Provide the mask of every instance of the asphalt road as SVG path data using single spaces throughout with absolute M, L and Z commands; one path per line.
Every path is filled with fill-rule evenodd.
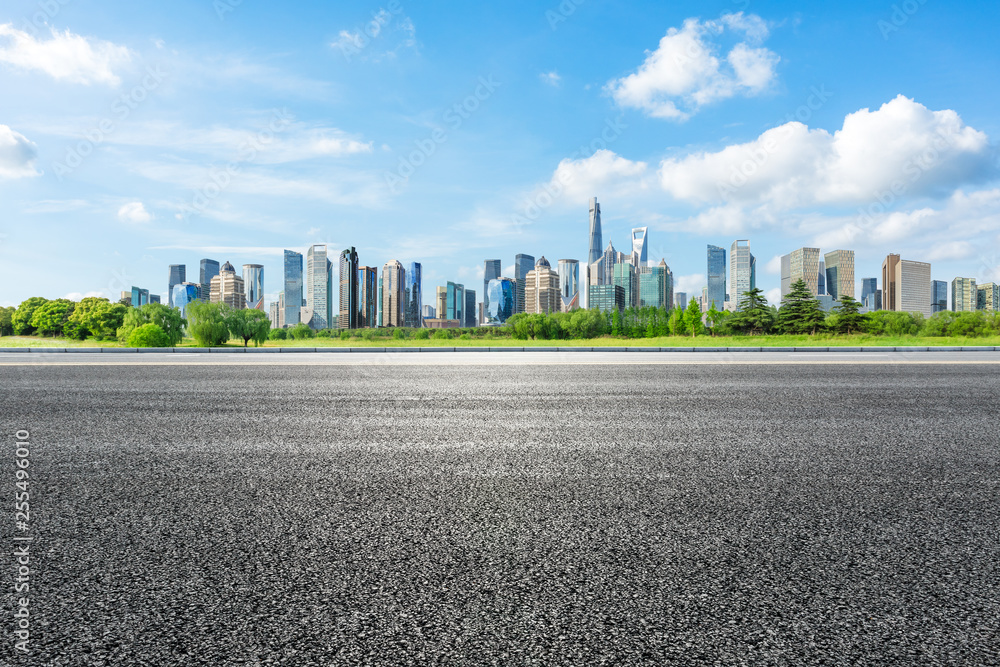
M 468 365 L 457 365 L 25 365 L 0 368 L 0 416 L 6 445 L 0 461 L 0 487 L 5 498 L 14 493 L 14 432 L 31 433 L 31 641 L 27 657 L 13 650 L 14 557 L 4 564 L 0 665 L 269 665 L 434 664 L 979 665 L 1000 663 L 1000 376 L 995 365 L 901 364 L 869 365 Z M 14 545 L 13 502 L 0 509 L 5 545 Z

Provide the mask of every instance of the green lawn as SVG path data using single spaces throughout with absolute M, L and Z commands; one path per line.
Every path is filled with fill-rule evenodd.
M 264 347 L 370 347 L 379 348 L 402 347 L 633 347 L 795 347 L 876 346 L 898 347 L 907 346 L 1000 346 L 1000 336 L 973 338 L 948 338 L 901 336 L 875 336 L 860 334 L 848 336 L 826 335 L 809 336 L 805 335 L 744 336 L 722 337 L 701 336 L 695 337 L 666 337 L 635 339 L 614 338 L 609 336 L 586 340 L 518 340 L 507 338 L 461 340 L 457 339 L 440 340 L 388 339 L 363 340 L 359 338 L 346 340 L 319 338 L 303 340 L 268 341 Z M 0 348 L 47 347 L 119 347 L 115 341 L 101 342 L 27 336 L 0 337 Z M 186 338 L 179 347 L 196 347 L 192 339 Z M 226 347 L 242 347 L 242 343 L 232 340 Z

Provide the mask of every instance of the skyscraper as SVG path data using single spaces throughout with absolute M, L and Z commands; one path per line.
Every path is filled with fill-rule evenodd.
M 727 299 L 726 280 L 726 253 L 725 249 L 712 245 L 707 245 L 707 268 L 708 282 L 706 298 L 708 302 L 705 306 L 709 307 L 714 303 L 717 310 L 722 310 Z
M 508 278 L 498 278 L 490 281 L 488 288 L 490 293 L 488 301 L 489 307 L 486 311 L 486 324 L 503 324 L 513 315 L 516 296 L 515 289 L 515 282 Z
M 446 289 L 446 311 L 443 317 L 439 314 L 439 318 L 459 321 L 459 326 L 464 326 L 465 319 L 464 315 L 465 301 L 465 290 L 464 285 L 451 282 L 447 282 Z
M 670 289 L 668 286 L 667 267 L 664 260 L 658 266 L 646 267 L 645 271 L 639 275 L 639 307 L 667 308 L 667 295 Z
M 562 300 L 561 308 L 565 313 L 580 306 L 579 301 L 580 294 L 579 281 L 579 264 L 578 260 L 570 259 L 560 259 L 558 262 L 558 270 L 560 286 L 561 302 Z
M 600 206 L 595 197 L 590 200 L 589 225 L 589 243 L 588 264 L 595 262 L 600 258 L 603 246 L 601 224 L 601 215 Z
M 477 295 L 475 290 L 467 289 L 465 291 L 465 304 L 464 313 L 465 319 L 464 326 L 469 327 L 474 327 L 478 326 L 478 321 Z
M 614 268 L 617 264 L 630 261 L 632 256 L 616 251 L 612 243 L 610 240 L 608 246 L 600 257 L 596 266 L 596 270 L 592 269 L 591 284 L 613 284 L 614 276 Z
M 359 266 L 358 271 L 358 313 L 357 328 L 375 328 L 379 325 L 378 318 L 380 297 L 378 287 L 380 282 L 377 267 Z
M 981 285 L 977 285 L 977 309 L 985 311 L 994 312 L 1000 311 L 1000 289 L 997 284 L 992 282 Z
M 855 297 L 855 255 L 853 250 L 836 250 L 824 254 L 826 293 L 832 296 L 835 301 L 839 301 L 845 296 Z
M 488 286 L 490 281 L 499 278 L 502 272 L 501 260 L 497 259 L 485 259 L 484 276 L 484 285 L 483 298 L 484 310 L 488 311 L 489 307 L 489 291 Z
M 688 296 L 686 292 L 675 292 L 675 307 L 679 308 L 682 310 L 686 309 L 687 307 Z
M 358 329 L 359 303 L 359 291 L 358 278 L 359 260 L 355 247 L 341 251 L 339 259 L 339 279 L 340 283 L 339 294 L 338 329 Z
M 880 309 L 881 304 L 876 304 L 876 293 L 878 292 L 877 283 L 877 278 L 861 278 L 862 289 L 861 294 L 861 302 L 867 312 L 872 312 Z
M 620 311 L 625 308 L 625 295 L 624 290 L 620 285 L 608 284 L 597 285 L 596 283 L 589 286 L 589 295 L 590 307 L 605 312 Z
M 899 254 L 890 254 L 882 264 L 882 308 L 891 311 L 920 312 L 928 318 L 931 314 L 931 267 L 929 263 L 901 260 Z
M 396 260 L 391 260 L 382 267 L 382 325 L 386 327 L 401 327 L 404 323 L 404 312 L 403 307 L 405 287 L 405 271 L 401 263 Z
M 237 275 L 235 269 L 231 263 L 227 261 L 221 268 L 218 274 L 212 278 L 210 286 L 210 302 L 215 303 L 223 303 L 234 309 L 246 309 L 245 287 L 243 279 Z
M 756 260 L 750 249 L 750 240 L 735 240 L 732 245 L 730 251 L 730 309 L 737 310 L 740 302 L 745 298 L 744 294 L 756 288 Z
M 631 233 L 632 243 L 632 263 L 637 269 L 646 266 L 648 258 L 648 248 L 647 227 L 633 228 Z
M 942 312 L 948 310 L 948 282 L 939 280 L 932 280 L 932 305 L 931 309 L 932 313 Z
M 978 292 L 975 279 L 971 278 L 954 278 L 951 284 L 952 296 L 952 310 L 958 312 L 977 310 Z
M 301 308 L 303 304 L 303 254 L 287 249 L 284 252 L 284 312 L 283 321 L 285 327 L 292 327 L 301 321 Z
M 186 309 L 188 304 L 199 299 L 200 289 L 200 283 L 183 282 L 174 286 L 170 296 L 170 302 L 172 306 L 179 309 L 182 317 L 186 317 Z
M 404 316 L 404 326 L 418 328 L 423 326 L 422 307 L 422 264 L 412 261 L 405 275 Z
M 817 289 L 817 296 L 824 296 L 828 295 L 826 284 L 825 262 L 821 259 L 818 264 Z
M 173 299 L 173 294 L 174 286 L 186 282 L 186 265 L 181 264 L 179 265 L 169 265 L 168 290 L 168 303 L 171 307 L 175 307 Z
M 246 303 L 248 308 L 263 310 L 264 299 L 263 284 L 264 279 L 263 266 L 258 264 L 244 264 L 242 268 Z
M 525 312 L 525 279 L 527 275 L 534 267 L 535 260 L 533 256 L 522 254 L 515 255 L 515 275 L 517 300 L 516 301 L 515 312 Z
M 438 319 L 448 319 L 447 313 L 448 307 L 448 286 L 439 286 L 436 288 L 435 311 L 435 317 Z
M 818 278 L 819 274 L 820 250 L 816 248 L 800 248 L 781 258 L 781 296 L 782 300 L 790 291 L 791 285 L 799 280 L 804 280 L 811 293 L 815 296 L 820 295 Z
M 202 259 L 200 262 L 200 284 L 201 288 L 199 298 L 203 301 L 209 301 L 211 289 L 211 279 L 219 274 L 219 262 L 211 259 Z
M 663 296 L 663 305 L 668 311 L 674 307 L 674 281 L 672 272 L 669 266 L 666 264 L 665 259 L 661 259 L 660 265 L 663 269 L 665 274 L 665 281 L 664 288 L 665 292 Z
M 329 327 L 333 315 L 331 281 L 331 266 L 326 245 L 317 244 L 309 247 L 306 254 L 305 295 L 306 305 L 313 310 L 312 324 L 315 329 L 324 329 Z
M 614 266 L 613 273 L 612 284 L 622 287 L 623 291 L 626 308 L 638 306 L 639 290 L 638 275 L 635 266 L 629 262 L 621 262 Z
M 538 260 L 532 270 L 528 272 L 525 281 L 525 313 L 550 313 L 560 311 L 561 307 L 560 285 L 558 273 L 552 269 L 549 263 L 543 255 Z

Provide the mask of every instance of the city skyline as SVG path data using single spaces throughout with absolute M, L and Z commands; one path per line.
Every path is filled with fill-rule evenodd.
M 856 1 L 808 8 L 781 2 L 758 2 L 740 14 L 737 3 L 634 3 L 624 7 L 589 2 L 518 7 L 499 14 L 479 6 L 423 7 L 389 3 L 336 7 L 313 3 L 274 30 L 268 10 L 245 3 L 222 3 L 227 12 L 199 2 L 181 0 L 168 12 L 136 13 L 114 0 L 95 12 L 89 2 L 54 3 L 48 14 L 35 1 L 13 0 L 0 13 L 0 84 L 7 93 L 0 117 L 0 196 L 7 206 L 0 232 L 0 303 L 11 306 L 30 296 L 114 296 L 136 283 L 168 296 L 161 267 L 185 262 L 192 282 L 199 258 L 265 265 L 265 302 L 281 291 L 280 259 L 286 247 L 356 247 L 370 267 L 393 260 L 422 262 L 425 285 L 483 283 L 483 258 L 503 257 L 505 276 L 515 254 L 584 260 L 589 249 L 579 230 L 587 199 L 600 196 L 602 239 L 627 252 L 631 229 L 648 228 L 648 258 L 667 260 L 679 291 L 696 294 L 707 282 L 701 247 L 752 238 L 759 286 L 771 296 L 779 289 L 780 256 L 795 247 L 853 248 L 859 276 L 874 275 L 887 252 L 932 262 L 937 279 L 999 280 L 1000 205 L 996 153 L 998 91 L 986 85 L 998 62 L 987 27 L 1000 15 L 999 7 L 974 5 L 979 22 L 955 22 L 963 4 L 919 3 L 913 15 Z M 689 62 L 663 57 L 685 43 L 697 48 Z M 63 61 L 67 43 L 79 46 L 82 56 Z M 51 231 L 43 252 L 37 230 Z

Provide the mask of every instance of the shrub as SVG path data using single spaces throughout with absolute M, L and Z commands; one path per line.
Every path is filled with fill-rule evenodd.
M 272 329 L 268 336 L 270 340 L 287 340 L 287 333 L 285 329 Z
M 450 331 L 446 329 L 437 329 L 430 335 L 430 339 L 439 340 L 451 340 L 452 336 Z
M 414 339 L 421 340 L 428 340 L 430 337 L 430 332 L 426 329 L 419 329 L 414 335 Z
M 310 339 L 314 337 L 315 333 L 309 326 L 304 323 L 300 322 L 288 330 L 288 335 L 291 339 L 298 340 Z
M 133 348 L 148 347 L 170 347 L 171 343 L 170 336 L 159 326 L 151 323 L 142 325 L 132 330 L 127 339 L 126 345 Z

